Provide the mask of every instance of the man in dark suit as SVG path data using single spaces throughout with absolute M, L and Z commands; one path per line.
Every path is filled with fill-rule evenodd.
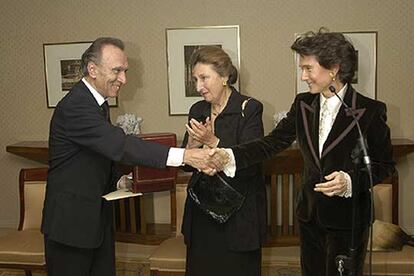
M 132 165 L 141 165 L 160 168 L 167 166 L 179 166 L 185 163 L 209 173 L 214 172 L 215 163 L 205 164 L 206 154 L 199 150 L 188 150 L 173 148 L 140 140 L 135 136 L 125 134 L 122 129 L 110 124 L 107 98 L 117 96 L 122 85 L 126 84 L 126 73 L 128 69 L 128 62 L 122 41 L 115 38 L 97 38 L 83 55 L 81 65 L 84 78 L 75 85 L 71 90 L 57 105 L 50 124 L 49 147 L 49 169 L 41 229 L 45 238 L 45 252 L 48 275 L 63 276 L 86 275 L 115 276 L 114 238 L 112 216 L 112 204 L 102 199 L 103 195 L 116 189 L 120 174 L 115 170 L 114 161 Z
M 269 158 L 287 148 L 296 140 L 300 147 L 304 163 L 303 182 L 297 198 L 296 212 L 300 227 L 301 255 L 302 276 L 329 276 L 338 275 L 335 259 L 337 255 L 347 255 L 352 242 L 352 209 L 356 208 L 355 242 L 353 246 L 354 275 L 362 275 L 368 235 L 368 227 L 371 222 L 370 211 L 370 177 L 361 161 L 358 165 L 359 158 L 353 158 L 353 153 L 358 143 L 359 136 L 356 121 L 358 121 L 368 146 L 368 153 L 371 159 L 372 177 L 374 185 L 392 173 L 394 168 L 390 138 L 390 131 L 386 123 L 386 107 L 384 103 L 368 98 L 355 91 L 351 86 L 356 64 L 356 56 L 354 46 L 340 33 L 332 33 L 321 30 L 317 33 L 310 32 L 297 39 L 291 47 L 299 55 L 302 80 L 307 82 L 310 92 L 298 94 L 287 115 L 272 132 L 262 139 L 232 148 L 232 152 L 227 150 L 234 157 L 230 163 L 235 162 L 233 169 L 241 169 Z M 230 166 L 224 171 L 228 174 L 232 174 Z M 340 97 L 349 108 L 341 104 Z

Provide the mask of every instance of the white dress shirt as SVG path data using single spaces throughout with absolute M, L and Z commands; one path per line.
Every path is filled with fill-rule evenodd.
M 320 97 L 320 113 L 319 136 L 319 157 L 322 153 L 323 146 L 331 130 L 337 115 L 341 106 L 341 102 L 339 98 L 335 95 L 327 99 L 321 92 Z M 348 197 L 352 197 L 352 181 L 350 176 L 347 172 L 339 171 L 343 173 L 347 184 L 347 188 L 345 192 L 341 194 L 336 194 L 339 196 Z M 347 89 L 347 84 L 345 84 L 343 88 L 337 93 L 339 97 L 343 100 Z
M 321 92 L 320 97 L 320 111 L 319 134 L 319 156 L 321 156 L 323 146 L 330 132 L 336 117 L 341 106 L 341 101 L 335 95 L 327 99 Z M 347 85 L 346 85 L 336 94 L 343 100 Z

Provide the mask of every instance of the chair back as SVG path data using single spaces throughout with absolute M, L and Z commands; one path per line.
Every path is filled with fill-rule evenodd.
M 268 224 L 268 237 L 265 246 L 269 247 L 278 246 L 290 246 L 299 244 L 299 228 L 294 209 L 296 204 L 295 202 L 302 180 L 303 163 L 300 155 L 294 156 L 290 158 L 285 158 L 279 155 L 263 163 L 263 171 L 266 179 Z
M 21 169 L 19 179 L 20 208 L 20 221 L 18 230 L 35 229 L 40 229 L 41 222 L 42 216 L 42 212 L 45 195 L 45 191 L 47 176 L 47 168 L 32 168 L 30 169 Z
M 375 219 L 377 219 L 385 222 L 392 223 L 393 221 L 393 216 L 392 212 L 393 212 L 392 206 L 393 204 L 392 199 L 392 195 L 393 189 L 392 184 L 378 184 L 373 188 L 374 194 L 373 192 L 374 198 L 374 211 Z
M 176 186 L 176 236 L 178 236 L 182 235 L 181 230 L 182 223 L 184 212 L 185 203 L 187 194 L 187 184 L 185 183 L 177 183 Z
M 383 180 L 382 183 L 378 184 L 373 187 L 374 209 L 374 215 L 375 219 L 394 224 L 399 225 L 399 220 L 398 216 L 399 212 L 399 208 L 398 204 L 399 198 L 399 179 L 397 170 L 391 176 Z

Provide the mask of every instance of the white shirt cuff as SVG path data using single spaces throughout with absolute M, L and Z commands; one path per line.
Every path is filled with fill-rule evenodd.
M 229 177 L 234 177 L 235 175 L 236 170 L 236 166 L 235 157 L 233 152 L 232 149 L 228 148 L 224 148 L 224 150 L 228 153 L 229 157 L 229 160 L 225 167 L 224 166 L 223 172 Z
M 185 149 L 181 148 L 170 147 L 169 151 L 166 165 L 168 166 L 175 167 L 183 166 L 184 154 Z

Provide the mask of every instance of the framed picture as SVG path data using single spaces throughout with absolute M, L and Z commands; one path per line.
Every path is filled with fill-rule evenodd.
M 377 67 L 377 32 L 342 32 L 349 40 L 353 44 L 357 54 L 357 62 L 355 75 L 351 83 L 354 88 L 360 93 L 373 99 L 376 99 L 376 89 Z M 299 56 L 295 53 L 296 75 L 296 84 L 295 89 L 297 93 L 307 92 L 309 90 L 307 84 L 301 80 L 301 71 L 299 67 Z
M 43 44 L 45 78 L 46 86 L 47 104 L 49 108 L 56 107 L 57 104 L 82 77 L 80 65 L 81 65 L 81 57 L 84 52 L 91 44 L 91 42 L 74 42 L 70 43 L 49 43 Z M 117 98 L 110 98 L 108 102 L 110 106 L 117 106 Z
M 220 47 L 225 50 L 230 57 L 234 66 L 240 69 L 240 53 L 239 46 L 240 42 L 239 35 L 239 26 L 207 26 L 205 27 L 195 27 L 174 29 L 170 28 L 166 29 L 167 52 L 168 74 L 169 110 L 169 115 L 184 115 L 188 114 L 190 106 L 201 99 L 192 82 L 192 74 L 190 66 L 190 59 L 193 52 L 202 46 L 213 45 Z M 237 82 L 234 87 L 239 88 L 239 83 Z

